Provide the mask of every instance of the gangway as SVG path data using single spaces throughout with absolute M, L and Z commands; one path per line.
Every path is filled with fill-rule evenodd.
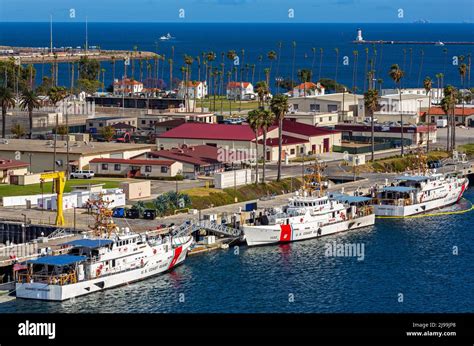
M 239 238 L 243 235 L 241 230 L 227 226 L 223 224 L 219 224 L 207 220 L 197 221 L 186 222 L 182 224 L 176 228 L 171 232 L 174 237 L 179 237 L 189 235 L 194 232 L 201 229 L 205 229 L 213 232 L 219 234 L 226 236 L 235 238 Z

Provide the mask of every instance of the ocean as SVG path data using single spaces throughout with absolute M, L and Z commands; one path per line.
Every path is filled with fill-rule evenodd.
M 404 87 L 420 86 L 425 76 L 430 76 L 436 85 L 435 73 L 444 73 L 446 84 L 461 85 L 458 66 L 453 64 L 453 57 L 472 54 L 474 46 L 396 45 L 357 45 L 351 42 L 355 39 L 357 28 L 361 28 L 365 40 L 448 41 L 474 41 L 474 24 L 263 24 L 238 23 L 230 24 L 156 23 L 88 23 L 88 46 L 99 46 L 104 49 L 117 49 L 132 50 L 136 46 L 138 51 L 151 51 L 166 55 L 166 63 L 159 68 L 160 78 L 169 83 L 169 68 L 167 59 L 174 58 L 174 76 L 181 78 L 180 68 L 184 65 L 184 55 L 199 56 L 204 52 L 214 51 L 217 55 L 214 68 L 222 62 L 221 53 L 234 49 L 239 55 L 241 67 L 247 64 L 256 64 L 254 82 L 265 79 L 263 69 L 271 67 L 266 54 L 272 50 L 279 52 L 278 43 L 283 42 L 279 61 L 273 61 L 271 80 L 274 85 L 276 77 L 297 79 L 297 69 L 313 69 L 314 80 L 319 77 L 319 48 L 324 49 L 320 77 L 334 79 L 336 75 L 336 48 L 340 49 L 337 64 L 337 81 L 353 89 L 354 51 L 358 50 L 356 86 L 360 93 L 364 87 L 364 75 L 366 57 L 365 48 L 369 48 L 370 59 L 374 60 L 377 73 L 375 78 L 383 80 L 382 87 L 391 88 L 395 85 L 388 75 L 391 64 L 399 64 L 406 73 L 402 83 Z M 44 47 L 49 47 L 49 22 L 39 23 L 0 23 L 0 45 Z M 55 47 L 85 46 L 85 23 L 70 22 L 53 23 L 53 42 Z M 100 66 L 105 69 L 105 86 L 112 84 L 112 65 L 105 62 Z M 67 64 L 62 64 L 60 70 L 60 84 L 70 85 Z M 43 75 L 48 75 L 49 67 L 37 66 L 37 84 Z M 123 76 L 123 62 L 116 62 L 116 78 Z M 196 60 L 192 67 L 191 80 L 199 78 Z M 160 42 L 159 37 L 169 32 L 175 39 Z M 292 42 L 296 42 L 294 75 Z M 226 70 L 232 67 L 232 62 L 225 57 Z M 243 79 L 252 80 L 250 71 L 244 73 Z M 135 70 L 135 79 L 139 78 L 138 61 Z M 314 65 L 312 48 L 316 48 L 316 56 Z M 261 55 L 265 56 L 261 64 L 257 58 Z M 204 75 L 204 68 L 201 69 L 201 80 Z M 422 59 L 421 49 L 425 53 Z

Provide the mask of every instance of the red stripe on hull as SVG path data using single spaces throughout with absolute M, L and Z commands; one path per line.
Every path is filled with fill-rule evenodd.
M 292 240 L 292 232 L 291 225 L 280 225 L 281 229 L 280 236 L 280 242 L 288 242 Z
M 176 263 L 177 262 L 180 255 L 182 251 L 182 245 L 174 250 L 174 254 L 173 259 L 170 264 L 168 268 L 169 269 L 173 267 Z

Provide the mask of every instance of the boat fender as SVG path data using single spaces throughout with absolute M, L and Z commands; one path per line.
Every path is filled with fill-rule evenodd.
M 99 268 L 101 267 L 97 268 L 96 273 L 96 277 L 99 277 L 101 274 L 101 268 Z
M 141 259 L 141 266 L 144 267 L 144 261 L 145 260 Z
M 156 249 L 153 249 L 153 254 L 156 255 L 157 251 Z
M 320 227 L 317 232 L 318 235 L 321 235 L 322 234 L 322 230 Z

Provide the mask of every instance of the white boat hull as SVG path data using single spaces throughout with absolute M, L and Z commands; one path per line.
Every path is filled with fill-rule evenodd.
M 405 217 L 422 213 L 432 210 L 439 209 L 457 203 L 461 199 L 464 192 L 468 186 L 467 180 L 466 183 L 457 188 L 453 188 L 445 197 L 429 201 L 411 205 L 374 205 L 375 216 L 403 217 Z
M 149 257 L 144 261 L 143 266 L 114 274 L 104 275 L 93 279 L 65 285 L 57 285 L 38 282 L 24 283 L 16 283 L 16 294 L 17 298 L 21 298 L 54 301 L 62 301 L 119 286 L 138 281 L 154 276 L 172 269 L 181 263 L 186 259 L 188 249 L 192 243 L 192 238 L 187 242 L 164 254 L 157 254 Z
M 375 224 L 375 214 L 371 214 L 353 219 L 321 225 L 316 221 L 312 222 L 286 225 L 280 224 L 264 226 L 244 226 L 243 229 L 248 246 L 254 246 L 279 243 L 285 243 L 309 239 L 334 234 L 340 232 L 371 226 Z

